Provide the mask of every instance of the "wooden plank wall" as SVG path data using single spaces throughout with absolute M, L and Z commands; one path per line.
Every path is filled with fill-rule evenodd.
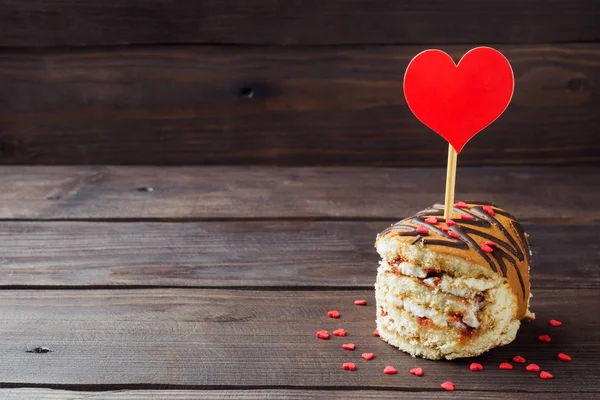
M 597 164 L 600 160 L 600 23 L 600 2 L 593 0 L 530 1 L 510 0 L 501 2 L 414 0 L 351 0 L 284 2 L 265 0 L 132 1 L 128 0 L 55 0 L 40 2 L 10 0 L 0 3 L 0 164 L 237 164 L 312 165 L 443 165 L 446 143 L 417 122 L 404 103 L 401 84 L 403 71 L 411 57 L 426 47 L 441 47 L 458 60 L 467 49 L 480 44 L 495 45 L 513 61 L 517 81 L 514 101 L 500 120 L 471 142 L 461 157 L 461 164 Z

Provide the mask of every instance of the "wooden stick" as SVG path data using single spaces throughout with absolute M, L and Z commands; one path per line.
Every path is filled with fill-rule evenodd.
M 444 218 L 450 220 L 454 202 L 455 182 L 456 178 L 457 158 L 457 154 L 454 148 L 449 144 L 448 154 L 447 171 L 446 181 Z

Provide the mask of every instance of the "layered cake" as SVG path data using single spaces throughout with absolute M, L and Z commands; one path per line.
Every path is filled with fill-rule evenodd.
M 449 220 L 444 218 L 444 205 L 437 204 L 397 223 L 378 234 L 375 246 L 382 259 L 378 270 L 376 286 L 377 326 L 381 339 L 411 355 L 432 359 L 449 359 L 476 356 L 494 347 L 507 344 L 514 340 L 522 319 L 533 319 L 534 315 L 529 310 L 530 289 L 529 274 L 530 249 L 527 234 L 512 215 L 490 203 L 472 201 L 455 203 Z

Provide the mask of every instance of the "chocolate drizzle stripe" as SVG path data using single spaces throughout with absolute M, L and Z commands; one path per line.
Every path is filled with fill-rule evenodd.
M 521 240 L 523 248 L 525 249 L 529 248 L 529 243 L 527 239 L 526 234 L 520 223 L 515 220 L 512 221 L 512 226 L 514 227 L 518 234 Z M 530 258 L 530 254 L 526 250 L 525 255 L 526 259 L 529 264 Z
M 458 226 L 452 226 L 451 231 L 452 231 L 459 235 L 461 239 L 465 242 L 479 254 L 483 259 L 487 261 L 491 268 L 494 272 L 498 272 L 498 269 L 495 264 L 492 258 L 487 253 L 483 251 L 480 247 L 467 233 L 472 232 L 478 233 L 478 231 L 473 230 L 466 228 Z M 503 276 L 506 276 L 506 272 L 507 271 L 503 270 Z
M 507 253 L 501 249 L 496 248 L 492 253 L 494 257 L 503 270 L 505 277 L 507 274 L 506 264 L 504 263 L 504 259 L 508 259 L 509 261 L 513 262 L 512 257 Z M 526 294 L 525 287 L 522 275 L 518 268 L 514 267 L 516 273 L 520 284 L 522 294 L 524 301 Z
M 513 247 L 512 252 L 520 261 L 524 261 L 524 256 L 519 246 L 510 234 L 506 229 L 497 219 L 492 216 L 488 214 L 481 208 L 477 207 L 473 207 L 473 214 L 483 218 L 498 228 L 511 243 Z M 499 239 L 492 237 L 494 236 L 487 235 L 487 238 L 491 240 L 497 241 Z M 516 222 L 515 220 L 511 222 Z
M 464 203 L 474 205 L 491 206 L 496 208 L 498 207 L 494 204 L 489 202 L 472 200 L 465 200 Z
M 473 234 L 473 235 L 481 237 L 488 240 L 493 241 L 499 246 L 503 247 L 509 251 L 516 259 L 523 260 L 521 256 L 519 259 L 519 254 L 521 255 L 523 254 L 519 248 L 514 248 L 508 243 L 492 235 L 472 229 L 462 227 L 466 230 L 466 231 Z
M 415 216 L 402 220 L 386 229 L 381 234 L 385 234 L 393 230 L 399 229 L 402 231 L 394 233 L 400 236 L 417 236 L 410 244 L 415 244 L 420 241 L 425 245 L 437 245 L 465 249 L 472 248 L 489 264 L 491 269 L 503 276 L 508 276 L 506 260 L 511 264 L 519 280 L 523 296 L 525 297 L 525 288 L 522 275 L 517 266 L 518 262 L 525 259 L 529 262 L 529 254 L 524 254 L 519 245 L 505 227 L 498 219 L 484 211 L 482 206 L 489 206 L 494 207 L 494 213 L 509 219 L 511 224 L 515 229 L 524 248 L 528 249 L 528 242 L 524 230 L 512 215 L 498 208 L 493 203 L 468 201 L 465 203 L 473 205 L 469 208 L 463 208 L 453 207 L 453 211 L 460 214 L 467 214 L 473 217 L 472 221 L 460 218 L 453 220 L 457 223 L 448 229 L 459 236 L 455 238 L 435 226 L 424 221 L 429 217 L 436 217 L 439 223 L 443 223 L 447 220 L 443 218 L 444 210 L 444 204 L 436 204 L 429 208 L 418 212 Z M 479 237 L 493 241 L 497 244 L 491 253 L 484 252 L 471 236 Z M 427 227 L 431 231 L 444 239 L 432 239 L 417 233 L 414 225 Z M 491 228 L 493 225 L 503 234 L 505 240 L 479 230 L 476 228 Z
M 495 213 L 496 213 L 503 216 L 513 220 L 513 221 L 517 221 L 515 217 L 511 214 L 503 210 L 498 209 L 494 209 Z
M 451 238 L 452 241 L 441 240 L 435 239 L 424 239 L 423 242 L 426 245 L 439 245 L 444 246 L 464 249 L 468 249 L 468 244 L 462 241 L 455 239 Z

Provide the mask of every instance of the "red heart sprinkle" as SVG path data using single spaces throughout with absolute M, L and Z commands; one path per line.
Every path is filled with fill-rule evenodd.
M 481 250 L 482 250 L 487 253 L 491 253 L 493 252 L 493 248 L 488 245 L 484 244 L 483 244 L 480 246 Z
M 444 389 L 448 391 L 454 391 L 455 388 L 453 383 L 449 381 L 442 383 L 440 386 Z
M 333 311 L 328 311 L 328 317 L 333 318 L 340 318 L 340 314 L 339 311 L 335 310 L 331 310 Z
M 343 344 L 342 347 L 343 349 L 348 350 L 355 350 L 355 345 L 352 343 L 346 343 L 348 344 Z
M 540 374 L 540 378 L 545 379 L 552 379 L 553 377 L 554 376 L 549 373 L 545 371 L 542 371 Z
M 456 222 L 450 219 L 446 219 L 446 221 L 445 222 L 447 226 L 451 226 L 456 225 Z
M 513 368 L 513 366 L 511 364 L 507 363 L 502 363 L 499 365 L 499 369 L 506 370 L 512 370 Z
M 571 357 L 568 355 L 564 353 L 559 353 L 558 355 L 558 359 L 560 359 L 562 361 L 571 361 Z
M 457 238 L 457 239 L 461 237 L 457 234 L 457 233 L 453 231 L 449 231 L 448 234 L 450 236 L 453 238 Z
M 551 320 L 550 319 L 549 324 L 554 327 L 558 327 L 562 325 L 562 322 L 557 320 Z
M 492 247 L 496 247 L 497 245 L 497 243 L 489 240 L 486 240 L 484 243 L 484 244 Z
M 537 365 L 532 363 L 532 364 L 527 365 L 525 369 L 530 372 L 538 372 L 540 371 L 540 367 Z
M 476 372 L 474 371 L 479 371 L 483 370 L 483 366 L 481 364 L 477 363 L 472 363 L 469 368 L 470 370 Z
M 420 234 L 428 234 L 429 230 L 425 227 L 423 226 L 419 226 L 418 228 L 417 226 L 416 232 Z
M 329 337 L 328 331 L 324 330 L 321 330 L 316 332 L 316 337 L 322 339 L 328 339 Z
M 342 337 L 347 335 L 347 334 L 344 328 L 340 328 L 333 331 L 333 333 L 334 336 L 342 336 Z
M 377 337 L 381 336 L 380 335 L 377 329 L 375 331 L 374 329 L 373 336 Z
M 363 306 L 367 304 L 366 300 L 362 299 L 358 299 L 360 300 L 355 300 L 354 303 L 356 305 Z
M 496 214 L 495 213 L 492 207 L 490 206 L 483 206 L 482 209 L 487 213 L 492 216 Z
M 514 357 L 513 358 L 513 362 L 518 363 L 524 363 L 526 362 L 525 358 L 524 358 L 520 356 L 516 356 Z
M 416 376 L 421 376 L 423 375 L 423 371 L 422 368 L 418 367 L 419 368 L 414 368 L 410 370 L 410 373 Z
M 551 341 L 551 337 L 548 335 L 541 335 L 537 337 L 540 342 L 550 343 Z
M 461 201 L 454 203 L 454 205 L 455 207 L 463 209 L 468 207 L 468 206 L 465 202 Z
M 383 371 L 384 374 L 395 374 L 397 373 L 397 369 L 392 366 L 386 366 Z
M 345 362 L 347 363 L 343 363 L 343 369 L 346 370 L 355 371 L 357 368 L 355 364 L 351 362 Z
M 370 360 L 374 358 L 374 353 L 363 353 L 361 356 L 362 358 L 366 360 Z
M 437 224 L 438 222 L 437 218 L 435 217 L 429 217 L 424 220 L 424 221 L 429 224 Z
M 464 220 L 474 220 L 474 217 L 472 215 L 468 214 L 461 214 L 460 218 Z

